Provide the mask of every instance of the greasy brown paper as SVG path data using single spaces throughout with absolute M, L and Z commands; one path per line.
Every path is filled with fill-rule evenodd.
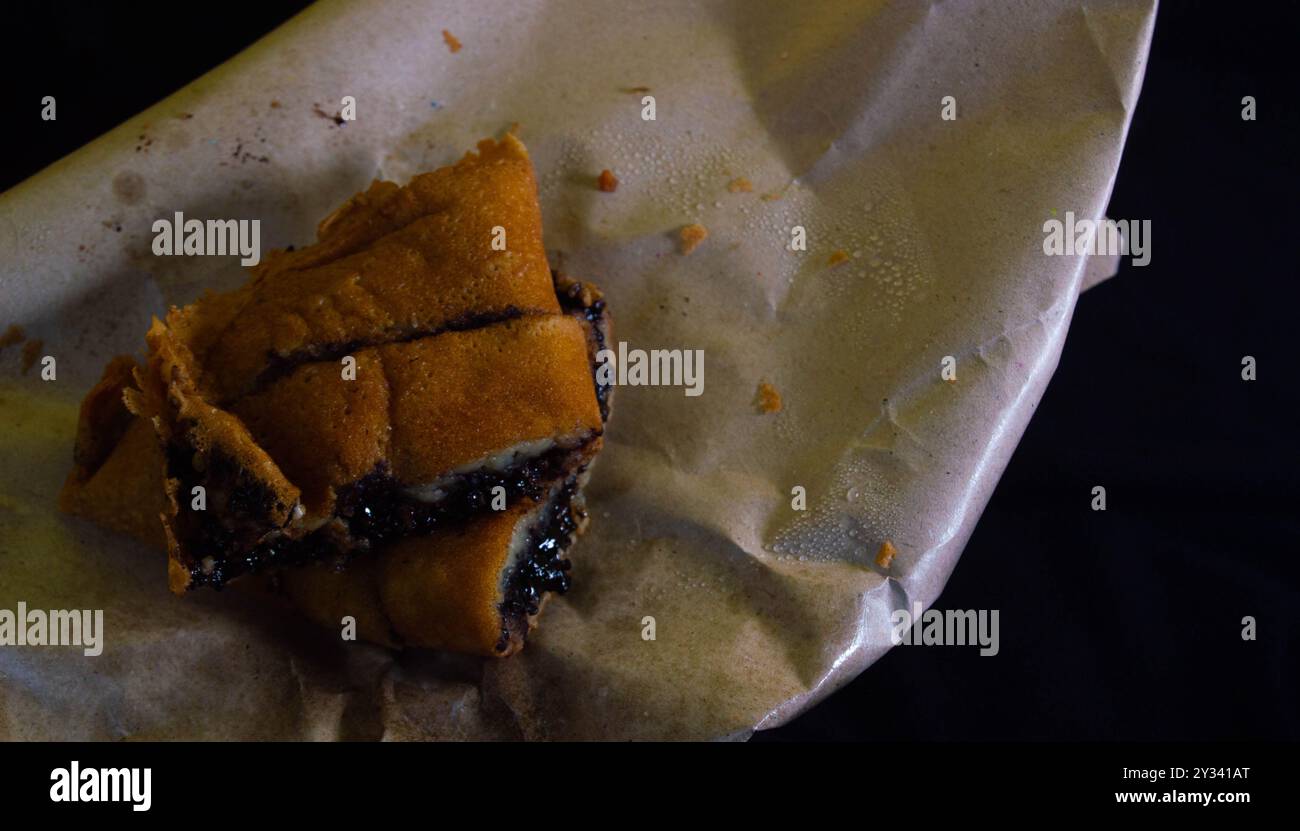
M 935 601 L 1053 371 L 1086 270 L 1085 258 L 1044 256 L 1042 223 L 1053 215 L 1099 218 L 1109 197 L 1149 45 L 1155 2 L 804 2 L 628 3 L 623 11 L 587 1 L 321 3 L 172 97 L 0 197 L 0 326 L 18 322 L 58 363 L 55 381 L 21 373 L 21 345 L 0 351 L 0 609 L 104 609 L 105 651 L 96 658 L 70 647 L 0 647 L 0 738 L 581 738 L 738 737 L 784 722 L 866 668 L 890 647 L 890 609 Z M 163 555 L 55 511 L 56 492 L 69 468 L 77 403 L 113 353 L 139 351 L 150 316 L 244 278 L 233 257 L 154 257 L 151 222 L 180 210 L 189 218 L 261 218 L 263 249 L 311 241 L 317 220 L 377 176 L 398 180 L 446 164 L 516 121 L 538 169 L 548 251 L 563 268 L 606 289 L 619 338 L 634 347 L 705 350 L 704 395 L 688 398 L 680 387 L 622 387 L 588 494 L 594 522 L 574 551 L 574 590 L 552 601 L 523 654 L 501 662 L 356 645 L 236 592 L 169 595 Z M 710 235 L 689 257 L 679 253 L 676 229 L 698 221 Z M 753 396 L 764 380 L 783 396 L 779 414 L 758 413 Z M 607 167 L 621 180 L 616 193 L 599 192 L 594 177 Z M 356 97 L 357 121 L 336 123 L 342 96 Z M 888 570 L 873 563 L 885 538 L 899 550 Z M 795 226 L 806 229 L 807 251 L 790 251 Z M 807 489 L 807 511 L 791 510 L 793 488 Z M 956 358 L 956 382 L 940 378 L 943 357 Z M 956 99 L 957 120 L 940 118 L 945 95 Z M 642 119 L 644 95 L 655 97 L 656 120 Z M 444 28 L 464 45 L 452 53 Z

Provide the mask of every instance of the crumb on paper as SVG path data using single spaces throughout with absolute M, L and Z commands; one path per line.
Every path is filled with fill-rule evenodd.
M 452 54 L 457 53 L 462 48 L 462 44 L 449 30 L 445 29 L 441 31 L 443 39 Z
M 269 106 L 273 109 L 278 109 L 281 107 L 281 103 L 277 100 L 271 100 Z
M 11 324 L 0 337 L 0 349 L 22 342 L 26 339 L 25 331 L 22 326 L 15 324 Z
M 837 249 L 831 253 L 826 264 L 830 267 L 834 267 L 850 259 L 850 255 L 844 249 Z
M 783 407 L 782 397 L 775 387 L 767 381 L 761 381 L 757 388 L 754 403 L 760 413 L 767 414 L 780 412 Z
M 732 193 L 747 193 L 752 192 L 752 183 L 744 177 L 739 177 L 730 181 L 727 186 L 727 190 Z
M 619 184 L 617 177 L 608 169 L 603 169 L 599 175 L 597 182 L 599 190 L 603 192 L 615 192 Z
M 877 553 L 875 560 L 876 564 L 882 568 L 889 568 L 893 560 L 897 553 L 897 550 L 890 540 L 885 540 L 881 545 Z
M 696 223 L 682 227 L 679 232 L 679 237 L 681 245 L 681 254 L 688 255 L 708 237 L 708 230 L 703 226 Z
M 347 121 L 342 118 L 341 111 L 331 115 L 321 108 L 320 104 L 313 104 L 313 111 L 317 116 L 333 122 L 337 126 L 343 126 Z
M 760 199 L 763 201 L 768 202 L 778 201 L 782 199 L 784 195 L 782 192 L 771 192 L 760 195 Z
M 641 94 L 650 92 L 651 88 L 647 86 L 635 86 L 633 87 L 624 87 L 620 88 L 620 91 L 627 94 Z
M 33 339 L 26 342 L 23 350 L 21 371 L 24 376 L 34 366 L 40 356 L 41 351 L 43 347 L 43 340 L 39 339 Z

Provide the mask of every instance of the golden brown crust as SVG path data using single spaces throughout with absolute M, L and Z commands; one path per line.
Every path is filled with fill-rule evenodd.
M 464 525 L 401 541 L 340 571 L 321 564 L 288 570 L 278 577 L 279 588 L 305 616 L 323 626 L 339 629 L 345 616 L 355 619 L 359 638 L 382 645 L 436 649 L 503 658 L 521 649 L 528 630 L 535 625 L 535 616 L 520 620 L 503 613 L 506 579 L 513 566 L 511 547 L 519 543 L 547 509 L 545 505 L 520 504 L 505 511 L 478 516 Z
M 132 387 L 136 361 L 128 356 L 118 356 L 108 364 L 101 379 L 83 401 L 80 411 L 74 453 L 74 466 L 61 490 L 59 504 L 62 511 L 87 518 L 114 530 L 129 534 L 150 544 L 162 546 L 164 541 L 161 517 L 165 504 L 161 481 L 164 464 L 162 451 L 150 424 L 128 412 L 123 393 Z
M 84 477 L 98 469 L 117 444 L 132 418 L 123 399 L 124 390 L 135 385 L 133 374 L 138 365 L 132 356 L 120 355 L 110 360 L 103 371 L 101 379 L 84 398 L 79 411 L 77 431 L 74 444 L 74 461 Z
M 282 470 L 301 490 L 301 499 L 309 518 L 328 516 L 333 512 L 337 488 L 362 478 L 388 457 L 391 433 L 390 386 L 377 350 L 365 350 L 356 355 L 355 379 L 343 380 L 339 361 L 306 364 L 261 392 L 232 404 L 233 412 L 250 431 L 250 439 L 277 461 Z
M 275 587 L 271 590 L 281 592 L 300 613 L 317 624 L 340 632 L 345 617 L 354 618 L 358 640 L 398 649 L 403 643 L 393 631 L 379 593 L 378 564 L 382 553 L 376 552 L 374 556 L 359 558 L 344 572 L 337 571 L 327 565 L 320 564 L 305 566 L 285 571 L 266 583 Z M 429 598 L 429 602 L 437 602 L 437 598 Z
M 302 494 L 299 488 L 288 480 L 268 453 L 259 446 L 236 416 L 207 402 L 198 391 L 189 367 L 193 364 L 184 345 L 155 318 L 146 339 L 152 351 L 148 367 L 135 373 L 140 393 L 127 399 L 137 413 L 150 420 L 163 446 L 177 445 L 206 467 L 224 459 L 257 483 L 267 493 L 262 520 L 268 534 L 287 525 Z M 173 592 L 181 593 L 189 588 L 196 560 L 190 550 L 179 507 L 192 495 L 179 492 L 182 484 L 178 478 L 163 476 L 166 501 L 162 517 L 170 561 L 168 582 Z
M 496 649 L 503 631 L 500 582 L 511 538 L 526 508 L 480 516 L 461 528 L 406 539 L 339 572 L 323 564 L 288 570 L 279 579 L 282 590 L 302 613 L 319 624 L 338 629 L 344 616 L 354 617 L 360 639 L 389 646 L 409 646 L 440 649 L 491 656 L 508 654 L 519 647 L 513 643 L 500 653 Z
M 577 499 L 581 478 L 573 479 L 601 446 L 604 401 L 593 388 L 592 355 L 607 331 L 598 289 L 552 277 L 545 260 L 532 168 L 522 144 L 509 135 L 500 142 L 486 141 L 454 167 L 419 176 L 405 187 L 378 181 L 321 222 L 316 245 L 269 256 L 241 290 L 211 295 L 151 325 L 148 363 L 117 357 L 83 403 L 72 472 L 61 496 L 61 507 L 168 549 L 171 590 L 182 593 L 196 580 L 221 585 L 222 557 L 269 570 L 269 581 L 311 617 L 333 628 L 351 614 L 363 640 L 500 656 L 519 649 L 541 592 L 564 589 L 562 570 L 507 590 L 507 578 L 546 504 L 531 499 Z M 478 501 L 482 481 L 510 481 L 518 498 L 507 510 L 473 513 L 458 502 L 429 524 L 346 525 L 397 498 L 422 500 L 483 467 L 493 472 L 463 490 Z M 346 536 L 357 527 L 346 572 L 283 557 L 284 547 L 314 531 Z M 191 485 L 207 483 L 210 514 L 190 510 Z M 548 534 L 572 533 L 582 521 L 565 509 Z M 547 569 L 562 569 L 551 548 L 534 547 Z M 333 515 L 340 491 L 356 484 L 343 503 L 344 520 Z M 504 251 L 491 245 L 498 225 L 507 237 Z M 266 544 L 265 560 L 240 559 Z M 299 552 L 318 557 L 314 535 Z M 346 378 L 339 357 L 355 361 Z
M 559 315 L 523 318 L 468 331 L 446 333 L 416 341 L 361 350 L 355 354 L 355 375 L 344 380 L 340 362 L 306 364 L 261 392 L 231 405 L 256 442 L 302 492 L 306 526 L 332 514 L 338 490 L 384 465 L 403 486 L 431 482 L 516 445 L 550 439 L 579 443 L 601 428 L 583 327 L 573 318 Z
M 509 562 L 512 536 L 523 531 L 537 512 L 521 505 L 509 511 L 488 515 L 463 527 L 435 537 L 408 538 L 386 550 L 381 560 L 379 587 L 383 605 L 393 627 L 408 645 L 485 655 L 508 655 L 522 646 L 522 632 L 509 639 L 502 650 L 497 649 L 507 625 L 501 611 L 504 578 Z
M 70 474 L 60 494 L 60 507 L 64 512 L 90 519 L 113 530 L 129 534 L 147 543 L 161 547 L 165 544 L 160 516 L 165 506 L 163 493 L 160 486 L 163 457 L 150 424 L 134 418 L 113 451 L 97 470 L 84 479 L 79 478 L 77 470 Z
M 206 399 L 218 405 L 252 390 L 263 375 L 278 363 L 319 356 L 326 349 L 333 358 L 358 346 L 375 345 L 438 331 L 472 319 L 519 313 L 553 314 L 559 311 L 543 246 L 534 175 L 523 144 L 509 134 L 500 142 L 486 141 L 455 166 L 416 176 L 405 188 L 379 181 L 321 223 L 319 242 L 298 252 L 277 252 L 256 268 L 251 282 L 231 293 L 207 296 L 191 306 L 171 311 L 166 320 L 191 362 L 186 366 Z
M 403 482 L 427 481 L 511 445 L 548 438 L 561 441 L 579 439 L 602 430 L 583 327 L 571 317 L 558 315 L 541 318 L 526 318 L 491 327 L 381 348 L 385 366 L 394 390 L 391 457 L 395 474 Z
M 154 324 L 147 337 L 151 353 L 141 409 L 154 422 L 163 443 L 193 450 L 197 469 L 233 468 L 257 487 L 259 512 L 254 539 L 265 541 L 284 533 L 296 539 L 330 517 L 338 488 L 378 469 L 380 461 L 405 481 L 419 482 L 523 441 L 539 439 L 551 428 L 568 435 L 599 427 L 599 408 L 570 372 L 577 366 L 573 323 L 565 330 L 542 243 L 535 182 L 526 150 L 512 135 L 499 142 L 487 140 L 455 166 L 418 176 L 404 188 L 379 181 L 321 222 L 318 243 L 300 251 L 276 253 L 255 269 L 252 281 L 234 292 L 212 294 Z M 486 400 L 472 413 L 461 402 L 486 379 L 471 377 L 482 367 L 514 386 L 496 385 L 516 412 L 490 412 L 501 400 Z M 192 570 L 199 558 L 191 549 L 194 523 L 170 509 L 165 517 L 175 559 Z M 359 361 L 357 380 L 344 382 L 328 364 L 349 353 Z M 504 335 L 541 328 L 556 340 L 552 348 L 536 337 L 527 350 Z M 429 437 L 431 396 L 445 394 L 437 441 Z M 175 478 L 167 481 L 169 504 L 183 506 L 188 497 Z M 431 380 L 426 360 L 449 360 Z M 542 363 L 560 358 L 553 372 L 543 373 Z M 485 326 L 503 341 L 486 344 Z M 514 348 L 510 361 L 490 353 Z M 492 321 L 518 320 L 497 330 Z

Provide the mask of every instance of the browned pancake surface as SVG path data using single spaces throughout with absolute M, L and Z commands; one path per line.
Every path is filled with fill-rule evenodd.
M 206 399 L 218 405 L 251 391 L 265 375 L 302 361 L 328 357 L 355 349 L 516 314 L 552 314 L 559 311 L 543 246 L 535 179 L 527 152 L 518 140 L 508 134 L 501 142 L 486 141 L 456 165 L 417 176 L 405 188 L 378 181 L 322 223 L 317 243 L 300 251 L 275 253 L 254 270 L 254 279 L 237 291 L 209 296 L 167 315 L 167 329 L 186 351 L 187 370 Z
M 480 516 L 465 525 L 426 536 L 408 538 L 341 572 L 320 565 L 291 570 L 280 577 L 284 592 L 302 612 L 320 624 L 337 629 L 346 615 L 356 620 L 360 637 L 383 644 L 434 648 L 491 656 L 507 655 L 522 644 L 522 632 L 498 650 L 507 624 L 501 610 L 504 572 L 507 568 L 512 538 L 530 522 L 537 508 L 522 504 L 507 511 Z
M 544 252 L 534 175 L 524 145 L 511 136 L 486 142 L 454 166 L 418 176 L 404 187 L 377 181 L 321 223 L 315 245 L 268 256 L 245 286 L 172 311 L 148 331 L 149 361 L 115 358 L 82 404 L 72 470 L 59 499 L 63 509 L 169 549 L 170 588 L 179 592 L 205 579 L 214 557 L 242 562 L 250 547 L 342 539 L 359 552 L 343 573 L 326 566 L 268 559 L 269 571 L 305 612 L 330 627 L 352 614 L 364 640 L 502 656 L 518 649 L 536 611 L 537 592 L 565 588 L 561 570 L 549 583 L 529 583 L 529 602 L 502 602 L 521 536 L 537 521 L 560 481 L 567 499 L 580 498 L 573 483 L 601 445 L 607 392 L 594 390 L 591 357 L 608 333 L 598 290 L 551 275 Z M 413 489 L 419 501 L 483 470 L 533 483 L 504 512 L 452 513 L 396 541 L 373 525 L 351 538 L 346 517 Z M 194 484 L 208 484 L 206 512 L 189 508 Z M 214 531 L 211 519 L 232 516 L 242 524 Z M 355 360 L 355 373 L 344 379 L 340 357 Z M 576 529 L 569 509 L 555 515 Z M 536 468 L 513 467 L 531 458 L 540 459 Z

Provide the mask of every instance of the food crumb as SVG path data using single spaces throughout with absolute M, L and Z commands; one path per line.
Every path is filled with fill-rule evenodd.
M 767 202 L 780 201 L 783 197 L 783 193 L 778 192 L 764 193 L 760 197 L 761 200 Z
M 22 326 L 13 323 L 0 337 L 0 349 L 12 345 L 22 342 L 25 338 L 25 331 Z
M 747 179 L 740 177 L 730 181 L 727 186 L 728 191 L 732 193 L 747 193 L 752 192 L 752 183 Z
M 324 111 L 319 104 L 313 104 L 313 111 L 317 116 L 334 122 L 336 126 L 345 126 L 346 120 L 342 117 L 341 112 L 336 112 L 333 116 Z
M 615 175 L 608 169 L 603 169 L 599 175 L 597 183 L 600 191 L 605 192 L 615 192 L 620 182 Z
M 462 43 L 448 30 L 444 29 L 442 32 L 443 39 L 452 54 L 457 53 L 462 47 Z
M 843 249 L 837 249 L 831 253 L 826 264 L 830 267 L 834 267 L 850 259 L 850 255 Z
M 897 552 L 896 548 L 889 540 L 885 540 L 881 545 L 875 559 L 876 564 L 882 568 L 889 568 Z
M 690 224 L 681 228 L 679 232 L 679 237 L 681 244 L 681 254 L 688 255 L 709 236 L 706 228 L 699 224 Z
M 278 109 L 281 107 L 281 103 L 277 100 L 271 100 L 269 106 L 273 109 Z
M 760 413 L 766 414 L 779 412 L 784 408 L 781 396 L 774 386 L 766 381 L 761 381 L 757 388 L 754 403 Z
M 622 87 L 621 91 L 627 94 L 632 94 L 649 93 L 652 89 L 647 86 L 637 86 L 633 87 Z
M 21 373 L 25 376 L 39 358 L 44 342 L 40 339 L 34 339 L 26 342 L 23 349 Z

